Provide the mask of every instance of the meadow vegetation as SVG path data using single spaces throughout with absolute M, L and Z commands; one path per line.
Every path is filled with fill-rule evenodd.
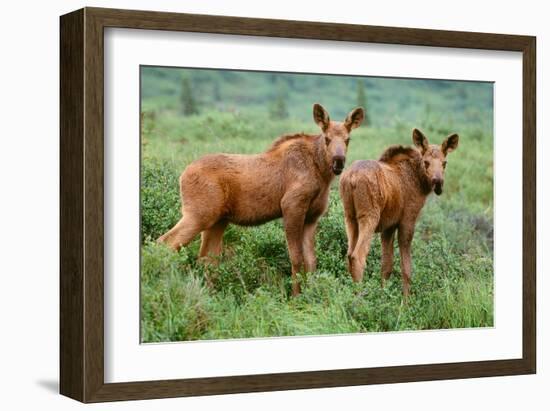
M 336 119 L 341 119 L 355 106 L 360 93 L 356 77 L 310 76 L 206 70 L 185 70 L 142 67 L 141 270 L 141 324 L 143 342 L 436 329 L 493 326 L 493 170 L 492 85 L 478 83 L 364 78 L 364 83 L 370 123 L 353 132 L 346 163 L 359 159 L 376 159 L 389 144 L 411 144 L 412 127 L 421 128 L 432 142 L 440 142 L 453 131 L 460 134 L 459 148 L 449 156 L 443 196 L 430 196 L 418 222 L 412 249 L 413 262 L 412 293 L 407 306 L 402 303 L 399 257 L 397 248 L 393 275 L 385 288 L 380 287 L 380 241 L 377 235 L 370 251 L 364 282 L 354 284 L 345 266 L 346 242 L 342 206 L 339 199 L 336 180 L 332 187 L 328 213 L 321 218 L 316 239 L 318 270 L 302 277 L 302 295 L 290 298 L 290 265 L 281 220 L 256 227 L 229 226 L 224 236 L 224 252 L 217 267 L 202 265 L 196 261 L 200 237 L 176 254 L 154 241 L 180 218 L 179 176 L 187 164 L 205 154 L 214 152 L 255 153 L 265 150 L 278 135 L 291 132 L 319 132 L 310 115 L 313 102 L 322 103 Z M 194 111 L 187 114 L 182 106 L 188 99 L 181 95 L 183 87 L 193 94 Z

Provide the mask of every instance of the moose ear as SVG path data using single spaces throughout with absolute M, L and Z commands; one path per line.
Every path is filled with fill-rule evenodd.
M 316 103 L 313 106 L 313 117 L 316 124 L 324 131 L 328 128 L 330 121 L 329 114 L 320 104 Z
M 458 134 L 454 133 L 455 134 L 450 135 L 443 141 L 442 146 L 442 150 L 445 156 L 446 155 L 453 151 L 457 148 L 459 140 L 459 138 Z
M 346 118 L 344 122 L 345 127 L 347 128 L 348 132 L 360 126 L 364 119 L 365 115 L 364 109 L 362 107 L 358 107 L 351 111 Z
M 423 153 L 428 149 L 429 145 L 428 139 L 426 137 L 421 131 L 415 128 L 414 127 L 412 137 L 414 145 L 420 149 L 421 149 L 422 153 Z

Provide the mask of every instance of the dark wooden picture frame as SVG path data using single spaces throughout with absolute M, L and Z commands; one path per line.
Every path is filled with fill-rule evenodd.
M 525 374 L 536 373 L 536 76 L 536 37 L 511 35 L 277 20 L 92 8 L 86 8 L 62 16 L 60 20 L 60 125 L 60 205 L 60 393 L 83 402 L 90 402 L 297 389 Z M 104 29 L 110 27 L 344 41 L 493 50 L 517 51 L 523 54 L 523 265 L 522 358 L 517 359 L 335 370 L 119 383 L 104 383 L 104 82 Z

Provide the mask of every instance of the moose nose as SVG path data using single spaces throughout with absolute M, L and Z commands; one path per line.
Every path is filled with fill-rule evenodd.
M 438 177 L 434 177 L 433 179 L 432 177 L 432 185 L 434 186 L 438 186 L 442 185 L 443 181 L 442 178 Z

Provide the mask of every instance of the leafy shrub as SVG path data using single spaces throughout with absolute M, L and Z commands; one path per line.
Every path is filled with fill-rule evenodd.
M 181 203 L 179 194 L 178 181 L 179 176 L 168 163 L 156 160 L 143 159 L 141 169 L 141 230 L 142 242 L 146 239 L 155 239 L 172 227 L 181 217 Z
M 376 237 L 372 245 L 363 282 L 354 284 L 345 267 L 346 242 L 337 191 L 332 190 L 329 211 L 321 220 L 317 236 L 318 271 L 300 276 L 302 294 L 295 298 L 290 297 L 290 268 L 283 229 L 279 221 L 252 228 L 229 226 L 225 238 L 225 248 L 217 266 L 197 263 L 198 240 L 175 254 L 162 245 L 146 243 L 142 251 L 143 338 L 147 341 L 178 341 L 184 339 L 207 339 L 257 337 L 435 329 L 491 326 L 493 322 L 493 301 L 492 258 L 485 233 L 475 229 L 477 220 L 463 210 L 445 209 L 441 202 L 429 202 L 419 223 L 413 243 L 413 261 L 412 294 L 407 305 L 403 305 L 399 254 L 395 252 L 394 273 L 383 289 L 380 278 L 380 241 Z
M 141 298 L 143 303 L 141 308 L 142 320 L 142 340 L 147 342 L 154 341 L 164 341 L 168 335 L 170 340 L 191 340 L 200 338 L 208 328 L 212 307 L 212 299 L 200 276 L 193 271 L 192 264 L 185 253 L 179 254 L 173 253 L 166 248 L 149 243 L 142 248 Z

